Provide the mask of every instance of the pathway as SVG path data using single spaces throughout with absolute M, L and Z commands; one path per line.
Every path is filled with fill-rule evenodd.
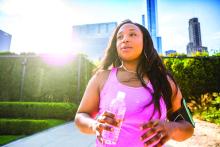
M 95 136 L 93 135 L 87 135 L 80 133 L 78 129 L 73 124 L 73 122 L 70 122 L 63 125 L 46 130 L 42 132 L 37 133 L 28 137 L 26 137 L 10 143 L 2 147 L 93 147 L 96 145 L 94 144 Z M 206 121 L 195 120 L 196 124 L 196 128 L 193 137 L 183 142 L 181 142 L 169 141 L 166 146 L 167 147 L 220 147 L 220 126 L 205 122 Z

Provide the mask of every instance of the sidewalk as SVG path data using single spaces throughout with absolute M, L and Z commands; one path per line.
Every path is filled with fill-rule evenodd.
M 65 124 L 57 127 L 56 127 L 43 131 L 27 137 L 20 139 L 5 145 L 2 147 L 95 147 L 95 136 L 93 135 L 88 135 L 80 133 L 79 131 L 73 123 L 74 122 L 69 122 Z M 173 147 L 175 146 L 166 145 L 166 147 Z
M 4 147 L 95 147 L 95 136 L 93 135 L 86 135 L 79 132 L 79 131 L 72 122 L 71 122 L 66 123 L 66 124 L 46 130 L 42 132 L 37 133 L 28 137 L 23 138 L 3 146 Z M 210 147 L 208 146 L 219 147 L 220 145 L 220 127 L 216 125 L 209 123 L 203 121 L 195 120 L 196 124 L 196 126 L 194 134 L 191 138 L 183 142 L 176 142 L 171 140 L 164 146 L 168 147 Z
M 79 131 L 72 122 L 71 122 L 66 123 L 66 124 L 43 131 L 27 137 L 20 139 L 5 145 L 2 147 L 94 147 L 95 145 L 95 136 L 93 135 L 86 135 L 79 132 Z

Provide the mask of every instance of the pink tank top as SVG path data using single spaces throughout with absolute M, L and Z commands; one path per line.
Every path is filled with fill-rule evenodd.
M 119 82 L 116 75 L 117 73 L 117 68 L 113 68 L 110 73 L 108 79 L 105 84 L 101 92 L 100 93 L 100 100 L 99 111 L 98 115 L 102 114 L 110 104 L 111 100 L 115 98 L 118 91 L 122 91 L 126 93 L 125 101 L 126 107 L 126 112 L 117 144 L 116 145 L 112 145 L 102 144 L 96 138 L 96 147 L 107 147 L 111 146 L 118 147 L 144 147 L 144 142 L 149 139 L 147 139 L 143 141 L 140 140 L 140 138 L 146 131 L 147 130 L 144 131 L 140 130 L 140 126 L 144 123 L 148 122 L 150 119 L 159 119 L 164 120 L 166 117 L 166 112 L 167 112 L 165 104 L 162 97 L 160 100 L 161 115 L 159 118 L 159 113 L 157 110 L 153 115 L 154 109 L 154 105 L 153 103 L 149 105 L 147 104 L 151 103 L 152 99 L 152 93 L 153 89 L 151 84 L 150 81 L 147 85 L 148 88 L 149 86 L 149 90 L 143 87 L 131 87 L 123 84 Z

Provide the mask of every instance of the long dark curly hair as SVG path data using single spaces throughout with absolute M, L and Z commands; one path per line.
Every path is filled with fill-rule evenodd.
M 137 68 L 137 75 L 143 87 L 147 89 L 149 89 L 146 84 L 143 78 L 146 74 L 147 75 L 153 87 L 154 91 L 153 94 L 152 92 L 153 98 L 151 104 L 154 103 L 155 108 L 154 113 L 157 109 L 158 110 L 160 115 L 161 115 L 160 105 L 159 101 L 161 97 L 162 96 L 165 102 L 167 110 L 167 116 L 169 117 L 172 111 L 172 102 L 171 104 L 172 91 L 171 86 L 169 82 L 167 77 L 169 76 L 173 81 L 176 86 L 176 82 L 172 76 L 165 67 L 162 61 L 154 47 L 152 39 L 147 29 L 143 26 L 137 23 L 135 23 L 129 20 L 127 20 L 122 22 L 122 23 L 118 25 L 113 33 L 112 37 L 109 42 L 108 46 L 106 50 L 105 55 L 98 69 L 106 70 L 110 68 L 109 67 L 113 66 L 114 67 L 118 67 L 122 64 L 117 52 L 116 44 L 117 40 L 116 36 L 119 30 L 123 25 L 128 23 L 136 25 L 141 31 L 143 35 L 143 48 Z

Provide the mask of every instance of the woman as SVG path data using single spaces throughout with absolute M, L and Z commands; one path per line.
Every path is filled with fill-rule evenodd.
M 115 97 L 115 93 L 119 90 L 124 91 L 126 94 L 125 103 L 127 108 L 125 116 L 123 120 L 120 134 L 116 146 L 121 147 L 161 146 L 170 139 L 178 141 L 182 141 L 192 136 L 194 130 L 193 125 L 184 119 L 177 118 L 184 115 L 180 114 L 172 120 L 174 113 L 181 109 L 182 95 L 172 76 L 169 74 L 153 46 L 153 43 L 148 31 L 141 25 L 128 20 L 121 23 L 115 30 L 104 58 L 99 69 L 89 82 L 75 117 L 75 124 L 77 125 L 81 132 L 89 134 L 96 134 L 97 138 L 96 142 L 96 146 L 110 146 L 112 145 L 103 144 L 103 130 L 111 131 L 113 127 L 111 126 L 118 126 L 118 122 L 115 115 L 106 110 L 106 106 L 110 106 L 110 101 Z

